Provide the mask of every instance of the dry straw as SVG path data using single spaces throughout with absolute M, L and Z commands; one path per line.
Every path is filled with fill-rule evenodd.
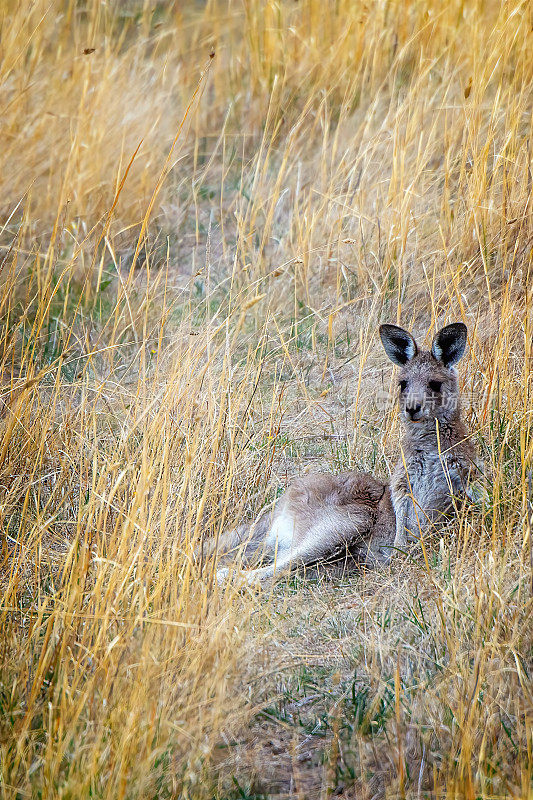
M 6 798 L 134 798 L 333 797 L 527 797 L 532 785 L 531 471 L 532 467 L 531 171 L 532 21 L 528 2 L 325 0 L 180 3 L 5 2 L 0 11 L 0 516 L 1 524 L 0 793 Z M 463 368 L 467 418 L 489 475 L 485 501 L 464 510 L 446 537 L 383 571 L 288 582 L 261 594 L 213 585 L 214 561 L 202 544 L 273 499 L 292 474 L 309 469 L 365 468 L 386 477 L 398 435 L 394 408 L 377 402 L 394 385 L 375 336 L 379 321 L 398 322 L 428 339 L 439 325 L 457 319 L 468 324 L 470 349 Z

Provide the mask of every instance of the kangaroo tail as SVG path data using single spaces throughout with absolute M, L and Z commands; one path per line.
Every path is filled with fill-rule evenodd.
M 222 533 L 218 536 L 203 540 L 195 549 L 195 556 L 198 560 L 201 557 L 208 558 L 217 553 L 221 555 L 226 554 L 239 547 L 246 538 L 246 534 L 249 528 L 249 525 L 241 525 L 234 529 Z
M 244 562 L 248 561 L 256 554 L 262 551 L 266 536 L 272 524 L 272 510 L 274 503 L 262 509 L 255 521 L 250 524 L 244 524 L 223 533 L 218 536 L 203 542 L 195 548 L 195 558 L 199 560 L 211 557 L 215 554 L 223 557 L 226 562 L 233 560 L 239 555 Z

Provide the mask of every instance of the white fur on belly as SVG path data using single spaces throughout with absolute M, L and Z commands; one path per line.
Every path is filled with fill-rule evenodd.
M 280 514 L 275 516 L 266 541 L 267 547 L 280 550 L 290 550 L 293 544 L 294 528 L 294 518 L 284 509 Z

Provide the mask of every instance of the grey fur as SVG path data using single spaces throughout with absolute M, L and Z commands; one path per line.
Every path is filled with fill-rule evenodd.
M 400 413 L 404 431 L 401 453 L 391 480 L 391 496 L 396 518 L 395 548 L 404 548 L 409 536 L 418 538 L 428 524 L 453 511 L 455 498 L 465 494 L 470 476 L 477 471 L 475 449 L 462 422 L 457 374 L 453 366 L 463 355 L 466 344 L 466 326 L 460 323 L 443 328 L 434 338 L 430 352 L 420 352 L 400 370 L 398 377 Z M 440 388 L 437 392 L 433 388 L 439 384 Z

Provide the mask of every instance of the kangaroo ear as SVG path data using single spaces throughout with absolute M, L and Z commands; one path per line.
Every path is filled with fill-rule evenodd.
M 446 367 L 450 367 L 457 363 L 463 355 L 466 347 L 467 339 L 467 327 L 462 323 L 454 323 L 445 327 L 434 336 L 431 351 L 434 357 L 441 362 Z
M 417 354 L 418 350 L 415 340 L 408 332 L 397 326 L 388 324 L 384 324 L 379 327 L 379 332 L 382 343 L 387 354 L 394 363 L 401 366 L 411 360 Z

